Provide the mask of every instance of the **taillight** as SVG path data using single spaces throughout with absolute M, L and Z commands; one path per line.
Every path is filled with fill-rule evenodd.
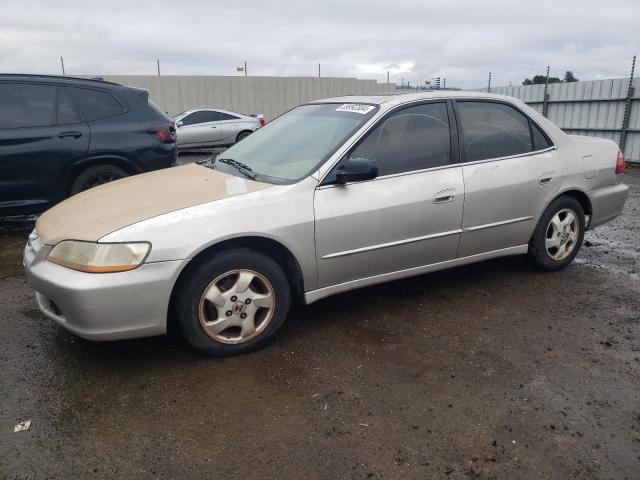
M 261 117 L 262 118 L 259 118 L 260 125 L 261 127 L 265 125 L 266 123 L 265 119 Z
M 175 126 L 171 123 L 158 123 L 160 124 L 155 124 L 149 127 L 148 131 L 152 134 L 157 136 L 163 143 L 174 143 L 176 140 L 176 131 Z
M 625 168 L 625 161 L 624 156 L 621 150 L 619 150 L 617 156 L 617 158 L 615 170 L 615 174 L 621 174 L 624 172 Z

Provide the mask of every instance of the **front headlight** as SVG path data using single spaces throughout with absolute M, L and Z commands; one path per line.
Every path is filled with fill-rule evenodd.
M 84 241 L 66 240 L 55 245 L 47 257 L 47 261 L 75 270 L 92 273 L 120 272 L 135 269 L 146 259 L 151 247 L 148 242 L 124 243 L 97 243 Z

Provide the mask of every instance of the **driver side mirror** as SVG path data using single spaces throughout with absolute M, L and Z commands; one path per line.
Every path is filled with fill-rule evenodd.
M 350 182 L 368 180 L 376 178 L 378 175 L 378 168 L 375 160 L 366 158 L 348 158 L 338 166 L 335 171 L 336 183 L 343 184 Z
M 178 127 L 178 128 L 182 126 L 183 126 L 183 121 L 181 120 L 177 122 L 176 123 L 176 127 Z

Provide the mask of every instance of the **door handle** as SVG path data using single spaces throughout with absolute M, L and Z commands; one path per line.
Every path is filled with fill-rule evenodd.
M 554 172 L 550 170 L 550 172 L 541 173 L 539 177 L 539 184 L 543 185 L 551 183 L 554 177 L 553 176 Z
M 66 132 L 63 132 L 59 134 L 58 135 L 59 138 L 65 138 L 69 137 L 76 138 L 80 138 L 82 135 L 82 133 L 77 131 L 70 131 Z
M 445 203 L 454 200 L 455 196 L 455 190 L 453 189 L 447 189 L 449 190 L 445 190 L 437 192 L 434 196 L 433 202 L 437 204 L 440 203 Z
M 214 129 L 218 128 L 215 126 L 210 127 L 213 129 Z

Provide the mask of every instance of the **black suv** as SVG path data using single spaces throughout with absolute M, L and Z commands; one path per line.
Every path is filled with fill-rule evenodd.
M 130 175 L 154 170 L 174 165 L 177 158 L 175 127 L 172 120 L 163 113 L 149 100 L 147 91 L 100 80 L 34 75 L 0 74 L 0 216 L 39 213 L 71 195 L 100 184 Z

